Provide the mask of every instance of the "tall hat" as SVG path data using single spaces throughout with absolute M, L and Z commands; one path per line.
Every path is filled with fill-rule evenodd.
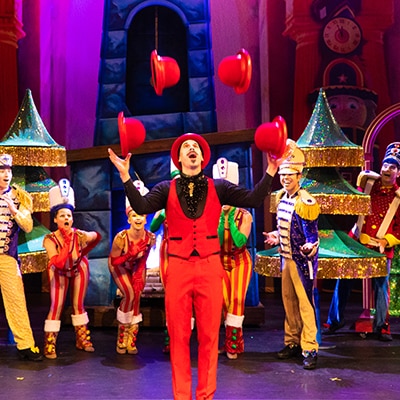
M 280 166 L 278 174 L 282 175 L 285 174 L 293 174 L 302 173 L 305 165 L 305 157 L 303 151 L 299 147 L 295 146 L 291 152 L 288 158 L 285 159 Z M 290 138 L 288 141 L 292 141 Z
M 176 139 L 172 145 L 171 150 L 171 158 L 173 162 L 178 168 L 181 172 L 182 168 L 179 159 L 179 154 L 182 143 L 188 140 L 192 140 L 196 141 L 199 145 L 201 149 L 203 157 L 203 161 L 201 166 L 203 170 L 207 165 L 210 160 L 211 154 L 210 148 L 208 143 L 202 136 L 195 133 L 187 133 L 180 136 Z
M 223 179 L 227 180 L 232 183 L 238 185 L 239 183 L 239 176 L 238 163 L 229 161 L 225 157 L 220 157 L 213 166 L 213 171 L 212 171 L 214 179 Z
M 0 157 L 0 169 L 11 168 L 12 166 L 12 156 L 8 154 L 1 154 Z
M 75 201 L 74 192 L 72 188 L 68 179 L 64 178 L 59 181 L 58 186 L 55 186 L 49 190 L 49 196 L 50 210 L 53 214 L 60 209 L 67 208 L 73 211 L 75 207 Z
M 145 186 L 143 181 L 139 180 L 137 180 L 133 181 L 133 183 L 136 188 L 142 196 L 145 196 L 149 191 L 150 190 L 146 187 Z M 128 198 L 125 198 L 126 215 L 128 216 L 131 211 L 133 210 Z
M 396 164 L 399 169 L 400 165 L 400 142 L 393 142 L 387 146 L 384 158 L 383 159 L 382 164 L 385 163 L 389 163 Z

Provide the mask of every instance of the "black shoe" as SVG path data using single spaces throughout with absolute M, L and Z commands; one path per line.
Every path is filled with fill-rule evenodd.
M 334 322 L 325 328 L 322 329 L 322 333 L 325 334 L 333 334 L 338 330 L 344 327 L 345 323 L 344 319 L 343 321 L 339 322 Z
M 282 350 L 277 353 L 277 357 L 280 359 L 287 359 L 300 356 L 301 354 L 301 348 L 299 345 L 295 344 L 292 344 L 285 346 Z
M 393 339 L 390 333 L 390 327 L 389 323 L 384 323 L 382 326 L 376 327 L 377 339 L 384 342 L 388 342 L 393 340 Z
M 43 359 L 43 357 L 37 347 L 32 347 L 30 348 L 25 349 L 21 350 L 18 350 L 19 357 L 23 360 L 27 360 L 36 362 L 37 361 L 42 361 Z
M 387 333 L 378 333 L 378 337 L 377 335 L 378 340 L 385 342 L 388 342 L 393 340 L 392 335 Z
M 303 359 L 303 368 L 307 370 L 312 370 L 316 368 L 317 362 L 317 358 L 318 358 L 317 354 L 315 350 L 314 350 L 310 352 L 309 351 L 305 351 L 303 354 L 304 358 Z

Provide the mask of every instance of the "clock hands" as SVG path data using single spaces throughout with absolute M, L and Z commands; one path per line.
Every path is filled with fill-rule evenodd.
M 337 26 L 337 31 L 335 35 L 336 38 L 338 42 L 342 43 L 346 43 L 347 42 L 349 38 L 349 34 L 347 30 L 342 27 L 344 26 L 338 25 Z
M 327 22 L 323 30 L 323 39 L 326 46 L 332 51 L 339 54 L 349 54 L 357 49 L 362 40 L 362 32 L 357 22 L 352 19 L 344 17 L 336 17 Z

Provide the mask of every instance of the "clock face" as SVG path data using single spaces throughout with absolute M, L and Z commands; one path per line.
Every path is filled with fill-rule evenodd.
M 329 21 L 325 26 L 323 32 L 323 39 L 326 46 L 333 52 L 341 54 L 347 54 L 353 52 L 360 45 L 362 38 L 362 34 L 360 26 L 352 19 L 342 17 L 338 17 Z

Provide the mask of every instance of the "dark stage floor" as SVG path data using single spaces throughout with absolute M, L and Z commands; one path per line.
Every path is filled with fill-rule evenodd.
M 393 342 L 386 343 L 375 340 L 371 337 L 363 338 L 350 328 L 361 312 L 362 297 L 360 293 L 354 293 L 347 311 L 347 324 L 338 334 L 323 337 L 324 349 L 320 350 L 317 370 L 308 371 L 303 369 L 300 360 L 280 361 L 275 354 L 283 345 L 283 310 L 279 294 L 263 294 L 261 300 L 265 307 L 265 324 L 261 326 L 245 327 L 245 353 L 236 360 L 228 360 L 224 354 L 219 357 L 218 386 L 215 399 L 375 399 L 398 399 L 400 395 L 400 324 L 398 318 L 392 318 Z M 92 328 L 92 337 L 96 349 L 95 353 L 85 353 L 75 349 L 73 327 L 62 326 L 58 342 L 58 359 L 36 363 L 18 360 L 15 346 L 8 345 L 3 311 L 1 318 L 0 335 L 0 398 L 9 400 L 70 399 L 121 399 L 171 399 L 171 371 L 168 357 L 162 351 L 164 337 L 162 328 L 141 328 L 137 342 L 139 354 L 135 356 L 119 355 L 115 352 L 116 328 Z M 48 294 L 29 295 L 29 308 L 35 336 L 39 345 L 43 344 L 43 324 L 48 308 Z M 321 293 L 321 318 L 325 320 L 330 298 L 330 293 Z M 196 377 L 196 345 L 193 339 L 193 370 Z

